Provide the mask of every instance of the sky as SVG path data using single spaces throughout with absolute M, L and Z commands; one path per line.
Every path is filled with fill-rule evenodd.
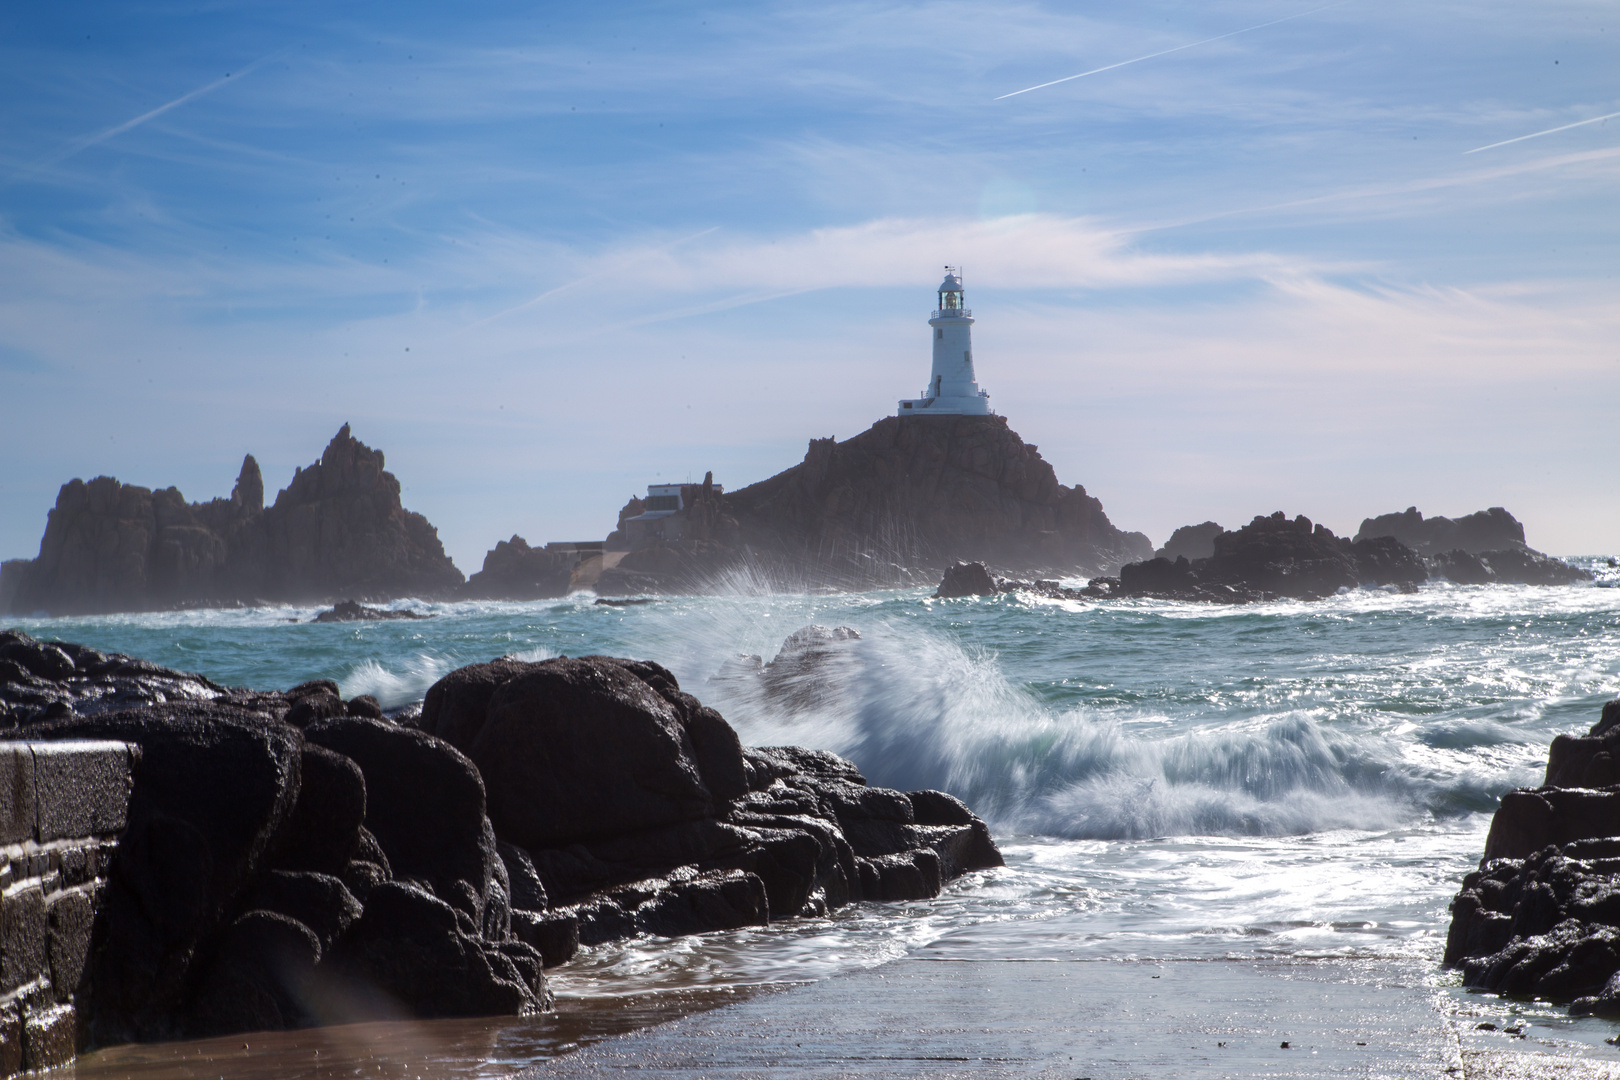
M 345 424 L 376 448 L 468 574 L 498 539 L 600 539 L 626 499 L 650 483 L 703 478 L 739 488 L 799 462 L 810 438 L 854 436 L 922 390 L 930 365 L 928 316 L 945 264 L 963 266 L 980 382 L 996 410 L 1071 483 L 1100 498 L 1114 523 L 1162 543 L 1176 526 L 1213 519 L 1230 528 L 1280 508 L 1352 534 L 1363 517 L 1416 506 L 1431 516 L 1505 505 L 1524 522 L 1531 545 L 1559 554 L 1620 553 L 1620 115 L 1620 66 L 1620 8 L 1610 0 L 1134 3 L 291 4 L 122 2 L 0 8 L 0 558 L 32 557 L 60 484 L 101 474 L 203 500 L 229 494 L 244 453 L 258 457 L 271 496 Z

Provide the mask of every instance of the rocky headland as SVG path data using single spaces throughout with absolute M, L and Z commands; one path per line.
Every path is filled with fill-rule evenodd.
M 1465 986 L 1568 1005 L 1572 1013 L 1620 1018 L 1620 700 L 1606 704 L 1597 723 L 1584 736 L 1560 735 L 1552 742 L 1543 786 L 1508 792 L 1493 817 L 1480 867 L 1465 878 L 1453 904 L 1444 962 L 1461 971 Z
M 37 558 L 9 561 L 0 568 L 0 612 L 59 615 L 154 610 L 186 606 L 322 600 L 350 596 L 369 600 L 448 596 L 462 585 L 463 577 L 447 557 L 434 527 L 421 515 L 402 508 L 399 481 L 384 469 L 384 456 L 355 439 L 345 424 L 315 463 L 300 470 L 267 508 L 261 471 L 251 454 L 245 458 L 231 497 L 191 504 L 173 487 L 156 491 L 104 476 L 64 484 L 49 515 Z
M 1115 528 L 1096 498 L 1059 482 L 1052 467 L 999 416 L 887 417 L 849 440 L 813 439 L 802 462 L 770 478 L 734 492 L 719 493 L 709 484 L 689 486 L 684 507 L 663 534 L 632 545 L 617 566 L 603 572 L 595 588 L 602 593 L 702 592 L 735 577 L 788 588 L 868 588 L 934 581 L 941 569 L 961 560 L 984 562 L 1020 574 L 1099 574 L 1152 553 L 1147 537 Z M 621 525 L 641 509 L 634 499 L 621 515 Z
M 238 690 L 136 659 L 9 631 L 0 633 L 0 729 L 24 749 L 102 739 L 135 748 L 127 820 L 95 897 L 89 955 L 66 1010 L 77 1013 L 78 1045 L 209 1035 L 386 1017 L 521 1014 L 549 1007 L 545 968 L 566 961 L 579 946 L 639 934 L 673 936 L 822 913 L 853 901 L 927 899 L 960 873 L 1002 864 L 985 824 L 944 792 L 873 789 L 852 763 L 824 752 L 792 747 L 743 747 L 733 729 L 656 663 L 596 656 L 531 662 L 501 659 L 456 670 L 433 686 L 421 707 L 385 715 L 373 698 L 342 699 L 335 684 L 319 679 L 282 692 Z

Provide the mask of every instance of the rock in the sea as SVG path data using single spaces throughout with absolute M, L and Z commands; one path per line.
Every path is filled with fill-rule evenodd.
M 486 554 L 481 570 L 469 578 L 463 591 L 467 598 L 478 599 L 534 600 L 566 596 L 570 591 L 573 573 L 579 562 L 579 554 L 572 550 L 565 551 L 531 547 L 521 536 L 515 535 L 508 541 L 500 541 Z
M 1414 506 L 1405 511 L 1364 520 L 1356 536 L 1356 542 L 1391 536 L 1424 557 L 1431 576 L 1463 585 L 1492 584 L 1562 585 L 1592 580 L 1590 572 L 1527 547 L 1523 525 L 1501 506 L 1453 519 L 1442 517 L 1425 518 Z
M 1503 507 L 1495 507 L 1453 519 L 1441 516 L 1427 518 L 1413 506 L 1405 511 L 1364 519 L 1355 537 L 1359 540 L 1385 536 L 1394 537 L 1421 555 L 1428 556 L 1458 550 L 1472 554 L 1526 547 L 1524 526 Z
M 339 601 L 333 608 L 320 611 L 311 621 L 315 623 L 330 623 L 364 621 L 410 620 L 430 618 L 431 616 L 407 609 L 397 610 L 382 609 L 365 606 L 353 600 Z
M 1118 578 L 1095 579 L 1084 592 L 1099 597 L 1151 597 L 1222 602 L 1243 602 L 1276 598 L 1317 599 L 1357 586 L 1393 586 L 1410 591 L 1428 577 L 1421 557 L 1389 537 L 1352 541 L 1336 537 L 1329 529 L 1302 516 L 1290 520 L 1280 511 L 1268 517 L 1258 517 L 1239 530 L 1217 534 L 1212 541 L 1213 555 L 1195 560 L 1160 557 L 1122 567 Z
M 1178 558 L 1185 558 L 1190 561 L 1210 557 L 1214 554 L 1214 539 L 1226 531 L 1220 525 L 1212 521 L 1206 521 L 1200 524 L 1178 527 L 1166 543 L 1154 553 L 1156 558 L 1162 558 L 1173 562 Z
M 1570 1005 L 1572 1013 L 1620 1017 L 1620 785 L 1614 755 L 1620 748 L 1620 700 L 1605 706 L 1602 719 L 1584 736 L 1559 736 L 1553 744 L 1544 785 L 1534 790 L 1518 790 L 1505 795 L 1493 819 L 1480 869 L 1467 875 L 1451 907 L 1452 917 L 1444 957 L 1446 965 L 1462 969 L 1465 985 L 1516 997 L 1537 998 Z
M 1060 485 L 1052 468 L 998 416 L 889 417 L 849 440 L 813 439 L 802 463 L 757 484 L 723 494 L 706 485 L 689 485 L 682 493 L 683 509 L 669 521 L 664 538 L 642 541 L 596 583 L 598 593 L 706 591 L 735 576 L 801 589 L 807 585 L 861 588 L 913 584 L 960 560 L 980 561 L 1021 573 L 1096 574 L 1152 553 L 1145 535 L 1118 530 L 1084 488 Z
M 1052 580 L 1024 581 L 998 577 L 991 574 L 983 563 L 957 563 L 947 568 L 934 594 L 935 598 L 945 599 L 972 596 L 994 596 L 1006 593 L 1027 592 L 1051 598 L 1076 599 L 1086 595 L 1083 590 L 1067 588 Z
M 462 584 L 462 576 L 445 553 L 432 524 L 401 506 L 399 481 L 384 469 L 383 454 L 355 440 L 345 424 L 316 463 L 299 470 L 267 509 L 261 472 L 252 455 L 246 457 L 231 497 L 191 504 L 173 487 L 156 491 L 104 477 L 64 484 L 49 515 L 37 559 L 8 561 L 0 590 L 8 611 L 62 614 L 150 610 L 190 604 L 319 599 L 345 594 L 373 599 L 447 595 Z

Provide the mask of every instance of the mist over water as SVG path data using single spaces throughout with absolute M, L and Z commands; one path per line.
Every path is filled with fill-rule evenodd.
M 1620 688 L 1620 589 L 1600 585 L 1552 589 L 1431 585 L 1414 594 L 1351 592 L 1324 601 L 1221 608 L 1155 601 L 1090 604 L 1013 595 L 939 602 L 922 589 L 831 595 L 766 595 L 744 580 L 731 595 L 598 607 L 590 596 L 534 603 L 397 604 L 433 614 L 432 620 L 310 625 L 314 609 L 284 608 L 32 621 L 24 629 L 202 672 L 222 683 L 280 689 L 311 678 L 334 678 L 347 696 L 371 693 L 387 707 L 409 703 L 452 668 L 505 655 L 531 659 L 600 653 L 660 661 L 756 745 L 796 742 L 852 757 L 872 783 L 904 789 L 939 788 L 958 794 L 991 822 L 1010 866 L 955 883 L 935 902 L 857 906 L 826 918 L 677 942 L 635 941 L 594 949 L 558 974 L 564 995 L 814 977 L 921 949 L 1080 950 L 1103 956 L 1438 955 L 1450 894 L 1479 856 L 1489 815 L 1503 791 L 1538 782 L 1553 734 L 1586 729 Z M 737 656 L 773 657 L 788 634 L 811 623 L 860 632 L 802 677 L 736 677 Z

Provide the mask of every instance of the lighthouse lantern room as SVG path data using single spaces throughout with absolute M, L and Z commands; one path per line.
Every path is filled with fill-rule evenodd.
M 984 415 L 989 413 L 988 393 L 978 388 L 973 361 L 971 339 L 972 314 L 965 306 L 960 267 L 946 267 L 946 275 L 938 293 L 938 306 L 929 320 L 933 341 L 933 360 L 930 381 L 920 398 L 899 401 L 899 416 L 936 415 Z

